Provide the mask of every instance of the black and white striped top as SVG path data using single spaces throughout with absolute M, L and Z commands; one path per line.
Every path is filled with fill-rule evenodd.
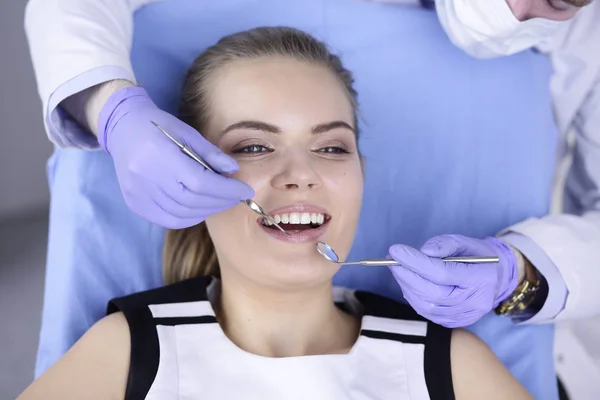
M 333 298 L 337 305 L 350 312 L 359 312 L 363 315 L 360 336 L 348 354 L 324 355 L 278 358 L 262 357 L 242 350 L 229 340 L 218 324 L 209 298 L 218 280 L 208 277 L 202 277 L 112 300 L 108 307 L 108 313 L 122 311 L 128 323 L 131 334 L 131 361 L 125 400 L 218 399 L 294 400 L 409 399 L 454 399 L 450 362 L 450 330 L 426 321 L 407 306 L 377 295 L 335 287 Z

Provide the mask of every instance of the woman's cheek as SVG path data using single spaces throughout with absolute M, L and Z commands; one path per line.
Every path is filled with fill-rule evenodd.
M 270 175 L 269 171 L 273 172 L 273 168 L 269 169 L 265 164 L 258 161 L 251 161 L 245 160 L 243 161 L 237 160 L 239 168 L 238 171 L 230 177 L 240 180 L 251 186 L 256 191 L 267 182 L 270 180 Z
M 352 203 L 351 207 L 360 210 L 363 198 L 364 182 L 364 175 L 360 163 L 358 163 L 352 167 L 347 168 L 344 172 L 344 176 L 341 180 L 343 186 L 339 190 L 344 192 L 346 194 L 348 201 Z
M 362 188 L 364 178 L 363 177 L 362 169 L 360 163 L 352 161 L 350 162 L 337 163 L 327 166 L 330 168 L 323 168 L 322 173 L 328 177 L 328 180 L 332 181 L 337 186 L 346 191 L 349 190 L 356 191 L 358 187 Z

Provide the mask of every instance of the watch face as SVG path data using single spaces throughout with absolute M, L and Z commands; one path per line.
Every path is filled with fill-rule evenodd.
M 526 311 L 529 306 L 534 300 L 536 294 L 539 288 L 535 286 L 533 287 L 529 287 L 527 291 L 522 294 L 521 300 L 513 310 L 513 315 L 519 315 Z
M 515 290 L 515 294 L 504 302 L 495 310 L 498 315 L 511 316 L 520 316 L 527 313 L 526 310 L 533 301 L 537 292 L 539 291 L 539 282 L 533 283 L 527 280 L 526 280 Z

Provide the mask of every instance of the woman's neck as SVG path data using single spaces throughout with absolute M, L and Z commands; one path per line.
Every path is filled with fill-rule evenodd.
M 289 357 L 322 354 L 334 354 L 347 353 L 356 340 L 360 326 L 359 319 L 340 310 L 333 304 L 331 283 L 292 292 L 264 288 L 246 281 L 242 284 L 237 278 L 231 279 L 225 278 L 221 288 L 221 294 L 216 309 L 219 322 L 226 335 L 239 347 L 248 352 L 267 357 Z

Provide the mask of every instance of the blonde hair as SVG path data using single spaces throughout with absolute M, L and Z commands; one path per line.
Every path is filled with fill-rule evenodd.
M 356 129 L 357 94 L 353 87 L 353 78 L 351 73 L 344 68 L 339 57 L 330 53 L 326 45 L 313 37 L 297 29 L 282 27 L 262 27 L 227 36 L 201 54 L 193 63 L 188 71 L 183 85 L 179 108 L 179 118 L 200 132 L 206 127 L 209 116 L 209 102 L 206 83 L 214 71 L 235 60 L 275 56 L 291 58 L 303 62 L 322 65 L 331 70 L 339 79 L 346 89 L 355 114 L 354 121 Z M 166 284 L 200 276 L 211 275 L 220 276 L 219 265 L 214 246 L 205 223 L 203 222 L 196 226 L 167 232 L 163 255 L 163 276 Z

